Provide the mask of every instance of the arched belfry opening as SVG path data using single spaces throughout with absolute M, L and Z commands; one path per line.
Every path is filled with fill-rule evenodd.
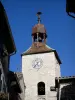
M 40 82 L 37 84 L 38 94 L 39 95 L 45 95 L 45 83 L 44 82 Z
M 43 13 L 39 12 L 37 13 L 38 19 L 38 24 L 35 25 L 32 29 L 32 35 L 33 43 L 36 43 L 34 42 L 39 43 L 37 42 L 42 43 L 46 43 L 47 33 L 46 35 L 46 30 L 43 24 L 41 24 L 41 20 L 40 15 Z

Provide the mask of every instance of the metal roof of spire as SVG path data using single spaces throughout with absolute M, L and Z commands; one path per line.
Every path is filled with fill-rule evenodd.
M 38 33 L 42 33 L 46 34 L 46 30 L 43 24 L 41 24 L 41 20 L 40 16 L 42 13 L 41 12 L 37 12 L 38 22 L 39 23 L 35 25 L 32 29 L 32 35 Z M 46 36 L 47 38 L 47 35 Z

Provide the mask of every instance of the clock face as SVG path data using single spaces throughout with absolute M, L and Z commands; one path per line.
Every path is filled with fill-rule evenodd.
M 42 59 L 41 58 L 37 58 L 33 60 L 32 63 L 32 67 L 38 69 L 41 67 L 42 67 L 43 63 Z

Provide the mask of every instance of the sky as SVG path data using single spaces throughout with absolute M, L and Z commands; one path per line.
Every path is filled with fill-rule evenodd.
M 75 19 L 67 15 L 66 10 L 66 0 L 1 0 L 4 7 L 6 11 L 8 17 L 9 23 L 11 28 L 15 43 L 17 50 L 16 54 L 12 56 L 11 55 L 10 64 L 10 70 L 15 71 L 21 71 L 21 54 L 29 48 L 32 44 L 32 39 L 31 35 L 32 31 L 32 27 L 36 24 L 37 24 L 37 18 L 36 14 L 39 10 L 40 11 L 42 12 L 41 19 L 41 23 L 44 24 L 47 32 L 48 37 L 47 40 L 47 45 L 54 49 L 56 49 L 61 60 L 62 64 L 60 65 L 61 71 L 61 76 L 70 76 L 75 75 Z

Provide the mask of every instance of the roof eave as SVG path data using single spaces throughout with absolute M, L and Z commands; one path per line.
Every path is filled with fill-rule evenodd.
M 60 65 L 61 64 L 63 63 L 61 61 L 56 50 L 53 50 L 53 52 L 54 52 L 57 59 Z
M 56 77 L 55 80 L 55 87 L 58 88 L 59 86 L 59 84 L 69 83 L 74 82 L 75 84 L 75 76 L 67 76 L 65 77 Z
M 9 48 L 7 50 L 8 51 L 8 54 L 12 55 L 13 54 L 16 53 L 16 46 L 15 45 L 14 39 L 12 35 L 12 33 L 10 28 L 9 22 L 8 22 L 8 19 L 4 8 L 1 2 L 0 2 L 0 9 L 1 9 L 1 13 L 2 15 L 1 16 L 3 17 L 4 25 L 5 25 L 5 30 L 2 29 L 2 34 L 4 34 L 3 36 L 5 36 L 5 32 L 7 32 L 6 34 L 8 34 L 6 35 L 7 37 L 5 37 L 6 38 L 6 40 L 4 39 L 4 43 L 6 45 L 6 48 Z M 9 47 L 9 43 L 10 43 L 10 47 Z M 8 41 L 8 43 L 5 42 Z M 9 40 L 9 41 L 8 40 Z

